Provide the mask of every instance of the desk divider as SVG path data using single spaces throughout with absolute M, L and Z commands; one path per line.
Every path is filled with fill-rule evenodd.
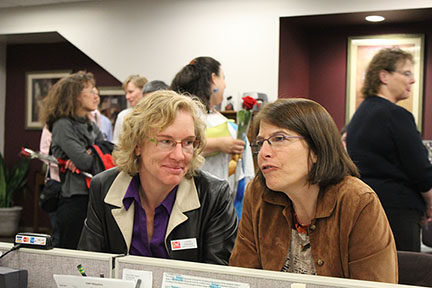
M 153 272 L 153 287 L 157 288 L 161 288 L 164 271 L 165 272 L 207 278 L 247 283 L 253 288 L 269 287 L 276 288 L 289 287 L 294 283 L 302 283 L 307 284 L 307 288 L 327 288 L 331 287 L 356 288 L 412 288 L 417 286 L 407 285 L 399 285 L 379 282 L 355 280 L 340 278 L 288 273 L 236 267 L 180 261 L 176 260 L 154 258 L 138 256 L 126 256 L 121 258 L 116 259 L 115 270 L 115 278 L 122 278 L 122 271 L 127 268 L 131 269 L 149 271 Z
M 114 276 L 113 269 L 113 260 L 116 254 L 99 253 L 93 252 L 65 249 L 56 248 L 49 250 L 45 250 L 26 248 L 20 248 L 19 250 L 13 251 L 0 260 L 0 266 L 3 266 L 15 269 L 22 269 L 28 271 L 28 288 L 55 288 L 57 287 L 52 274 L 80 275 L 77 265 L 81 264 L 85 270 L 86 274 L 89 276 L 99 277 L 102 273 L 106 277 L 112 278 Z M 14 246 L 10 243 L 0 243 L 0 250 L 2 254 Z
M 302 283 L 307 284 L 307 288 L 367 288 L 413 288 L 419 286 L 389 284 L 385 283 L 319 276 L 307 275 L 269 271 L 190 262 L 137 256 L 128 256 L 120 257 L 116 254 L 100 253 L 56 248 L 49 250 L 42 250 L 26 248 L 21 248 L 10 253 L 0 260 L 0 266 L 16 269 L 23 269 L 29 271 L 28 288 L 57 288 L 52 274 L 80 275 L 76 265 L 81 264 L 84 268 L 87 275 L 97 277 L 101 274 L 108 278 L 117 278 L 121 279 L 125 268 L 137 270 L 149 271 L 153 272 L 153 288 L 161 288 L 164 272 L 214 279 L 246 283 L 252 288 L 270 287 L 274 288 L 289 287 L 293 283 Z M 4 253 L 13 247 L 13 244 L 0 242 L 0 252 Z M 113 260 L 115 267 L 113 271 Z

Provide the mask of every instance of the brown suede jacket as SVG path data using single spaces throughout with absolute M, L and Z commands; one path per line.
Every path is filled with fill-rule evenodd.
M 347 176 L 343 181 L 320 192 L 318 198 L 315 218 L 308 228 L 315 267 L 318 275 L 395 283 L 398 283 L 397 256 L 394 239 L 385 213 L 375 192 L 358 178 Z M 231 256 L 229 264 L 235 266 L 281 271 L 289 249 L 292 223 L 291 201 L 286 194 L 267 190 L 255 178 L 248 186 L 245 196 L 242 216 L 235 245 Z

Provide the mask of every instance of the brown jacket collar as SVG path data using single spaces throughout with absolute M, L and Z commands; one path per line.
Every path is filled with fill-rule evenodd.
M 315 218 L 324 218 L 329 217 L 335 208 L 337 200 L 338 189 L 337 188 L 338 185 L 335 186 L 329 186 L 333 188 L 331 189 L 320 190 L 318 197 Z M 291 201 L 286 194 L 265 189 L 263 193 L 262 199 L 266 202 L 272 204 L 282 206 L 287 208 L 291 208 Z

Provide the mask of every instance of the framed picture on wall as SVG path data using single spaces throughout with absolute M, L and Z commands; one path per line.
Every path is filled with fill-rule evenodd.
M 114 128 L 114 126 L 118 113 L 124 109 L 128 108 L 128 103 L 126 99 L 124 90 L 120 87 L 98 87 L 99 89 L 100 101 L 99 108 L 98 108 L 100 112 L 109 118 Z
M 64 77 L 69 75 L 72 71 L 63 70 L 65 71 L 35 71 L 26 73 L 26 106 L 25 129 L 42 129 L 42 124 L 39 119 L 40 112 L 42 108 L 42 100 L 47 96 L 49 91 L 54 84 L 60 79 Z
M 369 62 L 378 51 L 384 48 L 388 48 L 397 47 L 412 54 L 415 62 L 413 70 L 415 82 L 412 86 L 411 95 L 409 98 L 399 102 L 397 104 L 405 108 L 413 114 L 419 131 L 421 131 L 422 123 L 422 113 L 423 109 L 422 104 L 423 95 L 424 47 L 424 34 L 395 34 L 393 35 L 366 36 L 360 37 L 349 37 L 348 42 L 347 79 L 346 106 L 346 122 L 348 124 L 355 111 L 363 100 L 363 96 L 361 91 Z

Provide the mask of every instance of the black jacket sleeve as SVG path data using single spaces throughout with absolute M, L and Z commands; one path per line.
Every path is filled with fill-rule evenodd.
M 119 228 L 111 214 L 111 209 L 116 208 L 116 207 L 104 203 L 104 199 L 115 178 L 119 173 L 117 169 L 113 168 L 97 175 L 92 179 L 90 189 L 88 210 L 78 247 L 79 250 L 83 250 L 119 254 L 127 254 L 127 248 L 121 232 Z
M 210 212 L 209 219 L 205 233 L 204 239 L 203 256 L 202 262 L 227 265 L 233 248 L 237 232 L 238 222 L 233 203 L 229 186 L 227 182 L 224 182 L 220 187 L 215 198 L 215 204 L 212 210 Z
M 418 192 L 423 192 L 429 190 L 432 186 L 432 166 L 428 159 L 428 153 L 426 148 L 423 144 L 421 136 L 415 124 L 413 115 L 407 111 L 399 108 L 400 109 L 394 109 L 390 115 L 390 127 L 392 134 L 394 143 L 396 143 L 398 159 L 401 161 L 401 169 L 408 175 L 410 182 Z

